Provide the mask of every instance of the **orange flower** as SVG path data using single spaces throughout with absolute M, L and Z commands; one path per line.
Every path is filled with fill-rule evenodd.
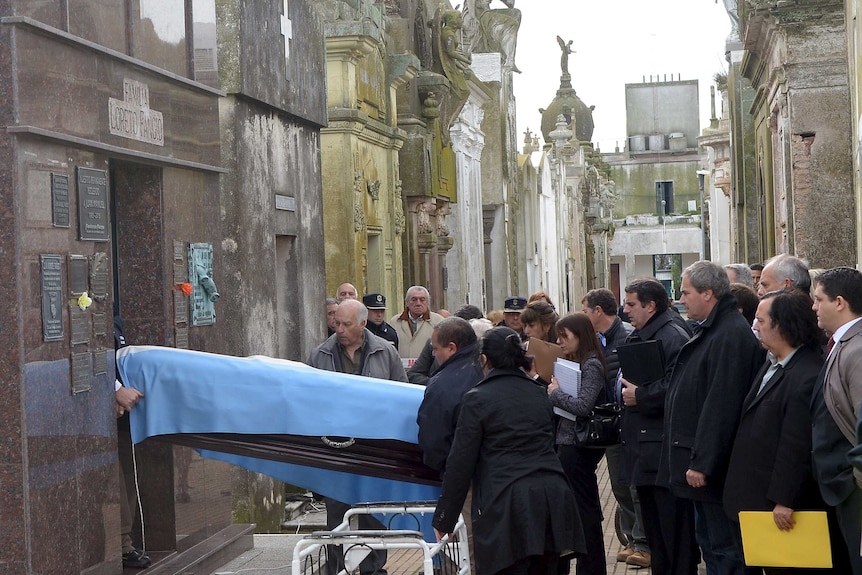
M 190 296 L 193 291 L 193 287 L 191 283 L 180 283 L 175 286 L 175 289 L 179 290 L 186 296 Z

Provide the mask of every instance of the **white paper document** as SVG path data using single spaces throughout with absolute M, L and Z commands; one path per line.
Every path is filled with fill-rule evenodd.
M 573 397 L 577 397 L 579 393 L 581 378 L 581 373 L 579 363 L 563 359 L 557 359 L 554 365 L 554 375 L 561 391 Z M 576 416 L 558 407 L 554 407 L 554 413 L 571 420 L 575 420 Z

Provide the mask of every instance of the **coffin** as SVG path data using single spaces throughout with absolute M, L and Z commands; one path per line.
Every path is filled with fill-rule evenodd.
M 348 503 L 367 501 L 430 501 L 439 497 L 439 475 L 422 463 L 416 416 L 425 387 L 314 369 L 301 363 L 260 356 L 244 358 L 154 346 L 128 346 L 117 351 L 117 370 L 124 384 L 140 390 L 145 396 L 130 413 L 133 442 L 152 438 L 195 448 L 205 457 L 229 462 Z

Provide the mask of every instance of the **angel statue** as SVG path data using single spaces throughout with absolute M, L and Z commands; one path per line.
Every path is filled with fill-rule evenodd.
M 573 40 L 569 40 L 567 44 L 560 36 L 557 36 L 557 40 L 562 52 L 561 57 L 561 67 L 563 75 L 569 75 L 568 58 L 569 54 L 575 53 L 572 49 Z

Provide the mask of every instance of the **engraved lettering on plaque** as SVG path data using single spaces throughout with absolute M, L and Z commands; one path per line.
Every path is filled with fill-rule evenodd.
M 118 136 L 160 146 L 164 146 L 164 125 L 162 113 L 150 108 L 148 84 L 126 78 L 123 82 L 123 99 L 109 98 L 109 133 Z
M 190 299 L 180 291 L 174 291 L 174 308 L 175 314 L 174 319 L 174 323 L 184 324 L 188 322 L 189 307 L 188 303 Z
M 73 296 L 77 296 L 89 291 L 88 287 L 89 263 L 87 256 L 81 255 L 68 255 L 69 265 L 69 288 L 70 292 Z
M 103 313 L 92 313 L 93 335 L 96 337 L 102 337 L 107 335 L 108 323 L 108 318 L 107 314 Z
M 90 342 L 90 323 L 89 314 L 85 311 L 81 310 L 75 303 L 69 305 L 70 327 L 70 343 L 74 345 L 77 344 L 85 344 Z
M 185 255 L 186 247 L 184 242 L 173 240 L 173 247 L 174 255 L 173 259 L 176 261 L 185 261 Z
M 84 353 L 71 354 L 72 393 L 75 394 L 88 391 L 92 388 L 91 363 L 91 355 L 88 351 Z
M 70 227 L 69 177 L 64 174 L 51 174 L 52 210 L 52 216 L 53 226 L 66 228 Z
M 61 256 L 41 254 L 40 261 L 43 337 L 44 342 L 63 340 L 63 304 L 61 262 Z
M 108 216 L 108 175 L 106 170 L 100 170 L 82 167 L 77 167 L 78 216 L 79 230 L 79 239 L 89 241 L 109 241 L 110 223 Z
M 102 300 L 107 296 L 108 288 L 108 258 L 106 253 L 102 252 L 98 252 L 92 256 L 90 264 L 90 289 L 92 293 L 92 297 L 98 301 Z
M 107 373 L 107 354 L 105 349 L 98 349 L 93 352 L 93 376 L 103 375 Z
M 183 327 L 177 326 L 175 329 L 175 344 L 176 348 L 181 349 L 189 349 L 189 331 L 188 327 Z

